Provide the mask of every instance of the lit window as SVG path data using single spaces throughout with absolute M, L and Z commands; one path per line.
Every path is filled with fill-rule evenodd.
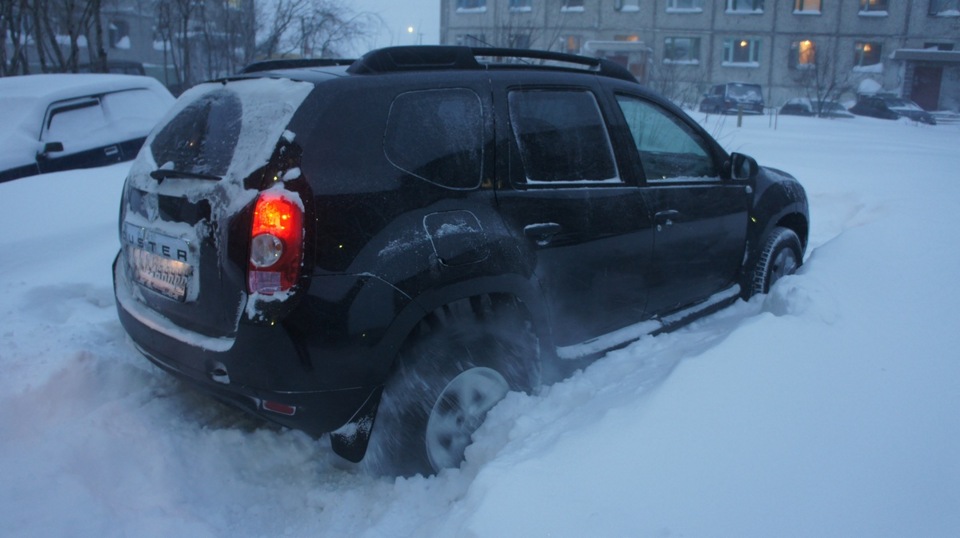
M 857 42 L 855 45 L 855 52 L 854 67 L 866 67 L 881 64 L 882 60 L 881 54 L 882 46 L 880 43 L 866 42 Z
M 750 13 L 762 13 L 764 5 L 764 0 L 727 0 L 727 12 Z
M 578 54 L 581 52 L 582 42 L 582 37 L 577 35 L 570 35 L 563 38 L 564 48 L 564 52 L 574 54 Z
M 696 12 L 698 13 L 703 11 L 703 0 L 667 0 L 667 12 Z
M 635 12 L 639 11 L 639 0 L 616 0 L 615 5 L 615 10 L 622 12 Z
M 821 0 L 795 0 L 795 6 L 794 11 L 798 13 L 815 13 L 819 14 L 821 11 Z
M 759 65 L 759 61 L 760 39 L 739 38 L 735 39 L 728 38 L 724 40 L 724 64 L 746 66 L 755 66 Z
M 640 41 L 639 35 L 633 34 L 631 35 L 616 35 L 614 38 L 615 41 L 638 42 Z
M 678 63 L 695 64 L 699 63 L 700 55 L 700 38 L 696 37 L 667 37 L 664 41 L 664 55 L 663 59 L 664 63 Z
M 876 12 L 881 11 L 885 12 L 888 8 L 888 0 L 860 0 L 860 12 Z
M 809 68 L 815 65 L 816 61 L 816 47 L 813 41 L 809 40 L 798 41 L 791 44 L 790 67 L 796 69 L 800 69 Z
M 928 14 L 936 16 L 960 16 L 960 0 L 930 0 Z

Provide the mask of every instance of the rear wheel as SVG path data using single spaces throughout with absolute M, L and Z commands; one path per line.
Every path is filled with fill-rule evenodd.
M 795 273 L 802 263 L 802 247 L 799 239 L 794 231 L 783 227 L 777 227 L 772 230 L 763 243 L 760 254 L 749 275 L 749 296 L 768 293 L 772 285 L 781 278 L 787 275 Z
M 511 300 L 485 296 L 457 302 L 440 309 L 423 321 L 399 354 L 395 371 L 385 387 L 364 462 L 376 474 L 411 476 L 417 474 L 429 475 L 445 468 L 457 468 L 463 460 L 464 452 L 489 411 L 512 390 L 530 391 L 539 384 L 539 363 L 537 339 L 518 305 Z

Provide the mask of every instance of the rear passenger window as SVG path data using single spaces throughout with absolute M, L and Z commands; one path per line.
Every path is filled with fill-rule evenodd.
M 579 90 L 522 90 L 510 92 L 508 97 L 512 129 L 518 145 L 528 183 L 585 182 L 619 182 L 612 149 L 603 118 L 595 98 L 591 92 Z
M 416 91 L 404 93 L 396 97 L 389 112 L 384 140 L 384 149 L 387 159 L 396 167 L 408 173 L 435 184 L 454 189 L 470 189 L 478 187 L 482 177 L 483 160 L 484 118 L 482 105 L 479 96 L 471 90 L 463 88 Z
M 618 94 L 617 99 L 639 153 L 643 170 L 647 180 L 687 179 L 719 179 L 719 172 L 706 149 L 705 142 L 686 124 L 670 112 L 641 99 Z

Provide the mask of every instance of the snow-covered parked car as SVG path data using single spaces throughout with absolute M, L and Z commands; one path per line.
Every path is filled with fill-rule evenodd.
M 936 121 L 933 116 L 911 100 L 889 94 L 880 94 L 869 96 L 862 96 L 854 106 L 849 109 L 854 114 L 884 119 L 897 119 L 904 117 L 922 123 L 935 125 Z
M 757 84 L 734 82 L 715 85 L 704 95 L 699 105 L 700 112 L 727 114 L 741 112 L 751 114 L 762 114 L 765 106 L 761 86 Z
M 328 434 L 335 453 L 388 473 L 409 474 L 457 467 L 487 412 L 510 391 L 534 391 L 551 375 L 650 333 L 664 332 L 744 297 L 768 292 L 772 283 L 800 267 L 808 236 L 808 204 L 803 186 L 787 173 L 762 167 L 751 157 L 725 151 L 702 127 L 669 101 L 645 89 L 626 68 L 607 60 L 541 51 L 437 46 L 381 48 L 346 66 L 307 60 L 260 66 L 237 76 L 200 85 L 183 94 L 132 165 L 123 190 L 119 222 L 122 245 L 113 268 L 119 318 L 138 349 L 154 363 L 224 400 L 263 418 L 319 436 Z
M 98 74 L 51 74 L 0 78 L 0 172 L 0 182 L 32 175 L 62 170 L 100 166 L 133 159 L 150 131 L 161 117 L 173 105 L 174 97 L 155 78 L 139 76 Z
M 815 116 L 829 118 L 852 118 L 855 116 L 848 111 L 844 106 L 835 101 L 818 101 L 807 98 L 791 98 L 782 106 L 779 112 L 782 115 Z

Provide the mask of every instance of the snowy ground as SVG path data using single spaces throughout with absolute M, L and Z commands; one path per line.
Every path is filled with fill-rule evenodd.
M 812 207 L 811 249 L 801 273 L 780 282 L 769 296 L 735 306 L 673 334 L 644 339 L 535 396 L 512 394 L 492 412 L 462 469 L 427 479 L 376 479 L 357 473 L 304 434 L 262 426 L 193 392 L 141 359 L 127 341 L 115 315 L 109 268 L 117 247 L 118 192 L 128 165 L 35 177 L 0 185 L 0 427 L 0 534 L 7 536 L 657 536 L 891 536 L 960 536 L 960 324 L 958 320 L 960 257 L 960 126 L 927 126 L 863 118 L 840 120 L 782 117 L 775 131 L 767 118 L 747 118 L 743 129 L 735 129 L 735 118 L 710 118 L 706 125 L 725 146 L 797 175 L 807 187 Z

